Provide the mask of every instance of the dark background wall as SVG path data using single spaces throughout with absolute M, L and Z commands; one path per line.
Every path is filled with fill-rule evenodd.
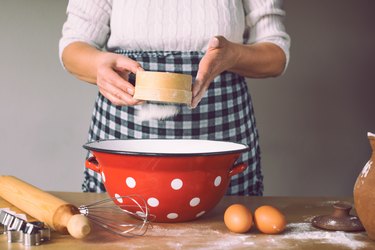
M 292 37 L 291 60 L 287 72 L 279 78 L 256 80 L 248 80 L 254 103 L 261 143 L 266 195 L 312 195 L 317 196 L 340 195 L 351 196 L 355 179 L 370 156 L 370 149 L 366 136 L 368 131 L 375 132 L 375 83 L 374 79 L 375 63 L 375 31 L 373 27 L 375 2 L 371 0 L 329 0 L 325 1 L 285 0 L 287 30 Z M 79 191 L 86 152 L 81 147 L 86 141 L 91 112 L 96 92 L 96 87 L 82 83 L 66 73 L 59 64 L 57 46 L 65 16 L 67 1 L 27 0 L 2 0 L 0 6 L 0 86 L 0 129 L 2 133 L 0 143 L 0 174 L 15 175 L 44 189 L 50 190 Z

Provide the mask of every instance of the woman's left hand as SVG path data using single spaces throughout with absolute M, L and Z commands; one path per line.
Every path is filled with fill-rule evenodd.
M 191 106 L 193 109 L 197 106 L 206 92 L 214 78 L 223 72 L 229 69 L 234 65 L 235 65 L 238 58 L 234 44 L 221 36 L 214 36 L 209 42 L 208 47 L 206 53 L 201 60 L 199 64 L 197 75 L 192 89 L 192 94 L 193 96 Z
M 212 37 L 209 43 L 206 53 L 200 61 L 196 78 L 192 88 L 192 92 L 193 96 L 191 106 L 193 109 L 197 106 L 206 92 L 214 78 L 225 71 L 233 72 L 244 77 L 255 78 L 275 77 L 281 75 L 286 65 L 286 55 L 282 49 L 276 44 L 269 42 L 261 42 L 250 44 L 240 44 L 231 42 L 221 36 Z

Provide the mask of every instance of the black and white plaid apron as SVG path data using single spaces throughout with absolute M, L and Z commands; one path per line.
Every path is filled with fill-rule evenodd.
M 237 162 L 248 162 L 248 167 L 243 173 L 233 176 L 227 192 L 228 195 L 263 195 L 263 178 L 260 165 L 260 152 L 253 108 L 245 79 L 239 75 L 229 72 L 223 72 L 220 76 L 216 77 L 196 109 L 190 109 L 185 105 L 181 105 L 180 113 L 175 117 L 164 120 L 156 120 L 142 121 L 135 115 L 140 106 L 115 106 L 107 99 L 99 93 L 96 100 L 89 132 L 89 141 L 104 139 L 150 138 L 171 138 L 219 140 L 237 142 L 249 145 L 250 150 L 242 155 Z M 189 74 L 196 77 L 199 62 L 203 56 L 204 52 L 132 51 L 119 50 L 115 53 L 122 54 L 140 63 L 145 70 L 156 71 L 162 71 Z M 100 175 L 89 169 L 85 169 L 82 189 L 86 192 L 105 192 Z M 134 77 L 130 77 L 129 81 L 134 83 Z

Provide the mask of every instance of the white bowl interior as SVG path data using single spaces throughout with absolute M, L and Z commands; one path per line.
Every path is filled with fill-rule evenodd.
M 129 140 L 107 140 L 95 142 L 87 144 L 92 150 L 136 153 L 157 154 L 189 154 L 212 153 L 223 153 L 225 152 L 245 150 L 247 146 L 242 144 L 230 142 L 205 140 L 177 139 L 131 139 Z

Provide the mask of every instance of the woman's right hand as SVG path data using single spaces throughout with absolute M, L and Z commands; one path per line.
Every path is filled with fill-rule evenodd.
M 130 72 L 136 74 L 136 72 L 143 69 L 139 63 L 125 56 L 109 52 L 103 52 L 84 42 L 73 42 L 63 49 L 62 60 L 66 69 L 71 73 L 81 80 L 97 85 L 101 94 L 111 101 L 112 104 L 120 106 L 125 106 L 136 105 L 144 102 L 133 98 L 135 87 L 128 81 Z
M 101 94 L 111 101 L 112 104 L 120 106 L 125 106 L 136 105 L 144 102 L 133 98 L 135 87 L 128 81 L 129 77 L 129 74 L 132 73 L 136 74 L 136 72 L 143 69 L 139 63 L 125 56 L 113 53 L 107 52 L 102 52 L 96 59 L 97 70 L 96 75 L 96 83 L 98 87 Z

